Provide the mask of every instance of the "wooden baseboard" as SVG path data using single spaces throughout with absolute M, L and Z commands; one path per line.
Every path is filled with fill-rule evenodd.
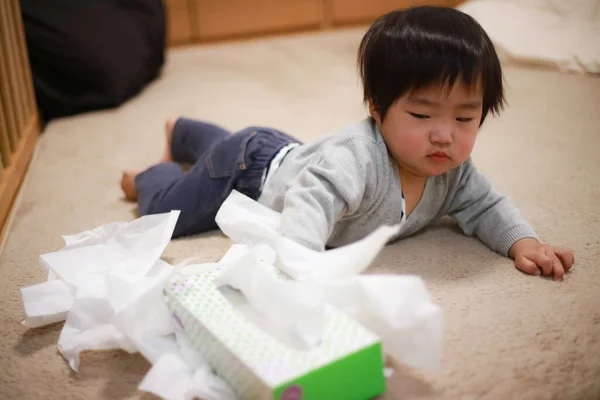
M 25 129 L 15 151 L 12 156 L 12 161 L 10 165 L 3 170 L 3 178 L 0 182 L 0 248 L 6 237 L 9 227 L 10 216 L 15 204 L 16 199 L 28 169 L 40 132 L 40 127 L 39 118 L 37 113 L 30 117 Z

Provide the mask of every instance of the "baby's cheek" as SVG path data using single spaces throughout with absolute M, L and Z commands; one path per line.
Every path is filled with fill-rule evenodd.
M 470 155 L 473 149 L 475 142 L 475 136 L 466 135 L 460 137 L 456 144 L 457 144 L 456 148 L 457 152 L 456 156 L 465 161 Z
M 427 142 L 421 137 L 423 136 L 410 132 L 404 131 L 393 137 L 392 142 L 388 144 L 392 153 L 398 158 L 408 161 L 418 158 L 425 150 Z
M 405 135 L 404 139 L 404 143 L 401 143 L 401 146 L 405 147 L 407 151 L 411 153 L 414 156 L 421 156 L 426 155 L 422 153 L 427 153 L 429 146 L 429 140 L 427 135 L 417 131 L 409 134 Z

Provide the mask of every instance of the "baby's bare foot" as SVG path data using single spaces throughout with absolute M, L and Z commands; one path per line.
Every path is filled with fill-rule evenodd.
M 137 192 L 135 186 L 135 177 L 140 173 L 136 171 L 124 171 L 120 184 L 123 192 L 127 200 L 132 201 L 137 201 Z
M 171 144 L 174 126 L 178 118 L 179 117 L 171 117 L 167 119 L 165 126 L 166 142 L 165 150 L 159 162 L 169 162 L 173 161 L 171 151 Z

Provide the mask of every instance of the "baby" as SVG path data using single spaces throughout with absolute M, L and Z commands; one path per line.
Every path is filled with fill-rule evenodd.
M 140 215 L 168 212 L 175 209 L 182 211 L 173 237 L 195 234 L 217 228 L 215 217 L 220 206 L 234 189 L 282 214 L 281 234 L 315 250 L 346 245 L 364 237 L 383 224 L 401 224 L 399 238 L 411 235 L 446 215 L 452 216 L 466 235 L 474 235 L 494 251 L 513 259 L 517 268 L 526 273 L 553 277 L 559 281 L 575 262 L 572 250 L 539 243 L 535 232 L 508 198 L 495 191 L 488 180 L 475 167 L 470 158 L 480 127 L 489 113 L 497 114 L 504 105 L 503 78 L 499 59 L 487 34 L 473 18 L 455 9 L 434 7 L 417 7 L 386 14 L 374 22 L 360 42 L 358 64 L 370 117 L 312 143 L 304 144 L 283 132 L 266 127 L 250 127 L 233 134 L 213 124 L 182 118 L 167 121 L 167 150 L 159 163 L 140 173 L 125 172 L 120 184 L 127 198 L 138 203 Z M 193 164 L 185 173 L 179 163 Z

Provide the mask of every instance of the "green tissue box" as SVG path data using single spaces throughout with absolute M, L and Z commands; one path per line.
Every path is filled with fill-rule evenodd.
M 241 399 L 300 400 L 366 400 L 377 396 L 385 391 L 384 356 L 380 339 L 372 332 L 332 306 L 326 306 L 324 335 L 318 345 L 308 348 L 298 344 L 288 333 L 274 327 L 253 309 L 239 292 L 227 287 L 218 288 L 214 281 L 219 269 L 172 280 L 165 288 L 167 303 L 179 328 L 184 332 L 192 344 Z

